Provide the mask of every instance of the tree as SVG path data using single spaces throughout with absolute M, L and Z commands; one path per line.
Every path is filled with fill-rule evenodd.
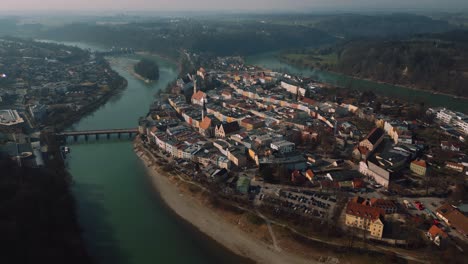
M 141 76 L 150 80 L 158 80 L 159 78 L 159 68 L 157 64 L 153 61 L 147 59 L 143 59 L 134 66 L 134 68 L 135 72 Z

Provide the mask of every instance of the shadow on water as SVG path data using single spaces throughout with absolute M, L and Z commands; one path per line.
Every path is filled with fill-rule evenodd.
M 104 198 L 103 188 L 98 185 L 91 184 L 73 183 L 73 189 L 75 196 L 79 196 L 80 201 L 79 206 L 79 211 L 84 211 L 87 213 L 80 213 L 80 221 L 82 226 L 86 226 L 86 228 L 83 232 L 84 237 L 87 244 L 88 248 L 96 263 L 115 264 L 119 264 L 130 263 L 130 258 L 119 245 L 119 243 L 114 236 L 115 232 L 107 219 L 109 218 L 109 213 L 104 206 L 100 203 Z

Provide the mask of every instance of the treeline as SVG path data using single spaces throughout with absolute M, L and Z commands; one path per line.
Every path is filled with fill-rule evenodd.
M 158 80 L 159 78 L 159 68 L 157 64 L 153 61 L 147 59 L 143 59 L 138 62 L 138 63 L 134 65 L 134 71 L 141 76 L 147 79 L 152 80 Z
M 449 93 L 461 96 L 466 96 L 466 85 L 468 81 L 468 41 L 461 36 L 468 37 L 468 31 L 434 35 L 427 35 L 407 40 L 391 41 L 350 42 L 337 50 L 338 60 L 334 70 L 350 75 L 389 83 L 415 87 L 440 92 Z M 450 35 L 455 35 L 458 39 L 451 40 Z
M 81 23 L 71 24 L 37 33 L 40 38 L 98 43 L 111 47 L 116 46 L 127 47 L 165 54 L 173 57 L 178 56 L 180 48 L 194 52 L 208 52 L 218 55 L 246 55 L 294 47 L 309 47 L 332 43 L 337 39 L 328 34 L 313 28 L 297 25 L 278 25 L 247 21 L 236 22 L 212 20 L 181 19 L 177 23 L 166 20 L 142 23 L 133 23 L 118 26 L 89 24 Z
M 339 72 L 348 75 L 383 82 L 400 85 L 414 87 L 421 89 L 452 94 L 459 96 L 467 96 L 466 85 L 468 81 L 468 31 L 457 30 L 449 32 L 433 34 L 419 34 L 411 37 L 398 40 L 378 39 L 367 39 L 343 41 L 338 44 L 320 49 L 301 50 L 292 50 L 284 53 L 281 58 L 291 63 L 306 67 L 310 67 Z M 331 57 L 335 58 L 334 62 L 326 59 Z
M 398 38 L 405 37 L 416 34 L 427 33 L 438 33 L 456 29 L 454 25 L 449 24 L 447 21 L 437 20 L 424 16 L 409 14 L 398 13 L 396 14 L 368 15 L 348 14 L 326 16 L 313 26 L 328 33 L 349 39 L 353 39 L 366 37 L 377 38 L 389 37 Z
M 0 157 L 0 246 L 1 250 L 0 263 L 38 263 L 59 264 L 68 263 L 72 264 L 93 263 L 87 253 L 77 221 L 75 210 L 75 204 L 69 188 L 69 179 L 63 168 L 43 169 L 19 168 L 16 162 Z

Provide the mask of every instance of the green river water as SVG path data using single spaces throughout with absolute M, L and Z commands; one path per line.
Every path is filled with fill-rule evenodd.
M 78 204 L 78 213 L 85 240 L 91 254 L 100 263 L 120 264 L 181 263 L 241 263 L 241 259 L 207 237 L 192 226 L 178 218 L 161 200 L 154 192 L 142 163 L 133 152 L 131 140 L 103 139 L 97 142 L 91 136 L 90 142 L 85 143 L 83 139 L 76 143 L 70 143 L 71 153 L 68 159 L 68 166 L 74 180 L 73 192 Z M 133 77 L 126 69 L 139 58 L 135 55 L 129 57 L 119 57 L 113 58 L 112 68 L 128 80 L 128 87 L 119 95 L 114 97 L 92 114 L 85 117 L 69 130 L 87 130 L 137 127 L 138 117 L 146 114 L 157 90 L 165 88 L 168 83 L 177 77 L 177 66 L 157 57 L 150 57 L 158 62 L 160 69 L 160 79 L 156 82 L 148 84 Z M 97 47 L 81 43 L 63 43 L 83 48 L 100 49 Z

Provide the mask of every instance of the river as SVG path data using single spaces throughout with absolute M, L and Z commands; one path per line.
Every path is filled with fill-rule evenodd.
M 246 64 L 255 65 L 266 68 L 283 72 L 287 72 L 298 76 L 311 77 L 321 82 L 341 87 L 349 87 L 349 88 L 363 91 L 370 90 L 382 95 L 402 99 L 409 102 L 416 103 L 423 102 L 427 105 L 432 106 L 441 106 L 453 110 L 468 113 L 468 99 L 456 98 L 446 95 L 411 89 L 409 88 L 359 79 L 337 73 L 324 71 L 313 69 L 296 67 L 279 60 L 276 52 L 271 52 L 246 57 Z
M 239 263 L 241 259 L 213 241 L 187 223 L 178 218 L 173 212 L 169 210 L 155 193 L 146 174 L 144 166 L 133 151 L 131 140 L 104 139 L 98 141 L 92 140 L 88 143 L 82 142 L 70 145 L 72 150 L 68 160 L 68 164 L 74 183 L 72 187 L 73 193 L 77 201 L 79 221 L 83 231 L 84 238 L 90 253 L 99 263 L 126 264 L 173 263 Z M 137 126 L 138 117 L 143 115 L 147 112 L 157 90 L 164 89 L 166 85 L 177 77 L 177 66 L 157 57 L 150 57 L 157 61 L 160 69 L 160 80 L 148 84 L 134 78 L 127 70 L 139 57 L 134 55 L 129 57 L 115 57 L 111 59 L 113 69 L 128 80 L 128 87 L 119 95 L 112 98 L 103 106 L 71 127 L 70 130 L 85 130 L 111 128 L 131 128 Z M 103 50 L 103 48 L 87 44 L 63 42 L 64 44 L 97 50 Z

